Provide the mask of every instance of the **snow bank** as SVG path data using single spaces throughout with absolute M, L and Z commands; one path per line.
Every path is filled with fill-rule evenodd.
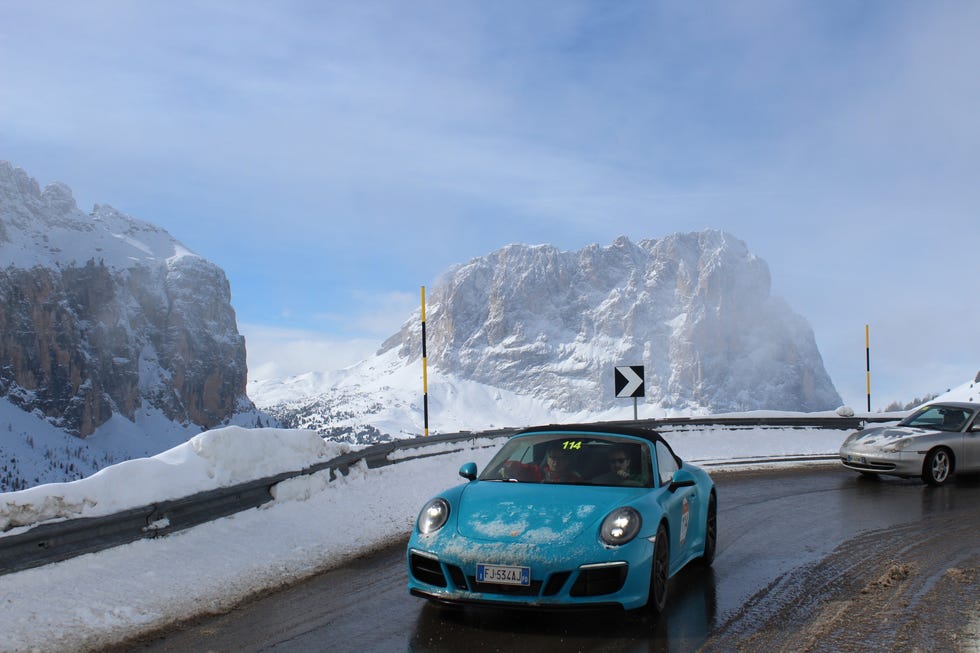
M 284 472 L 301 470 L 320 462 L 326 462 L 348 451 L 348 445 L 325 441 L 314 431 L 275 429 L 248 429 L 232 426 L 204 432 L 184 443 L 152 457 L 129 460 L 103 469 L 89 477 L 74 482 L 45 484 L 16 492 L 0 494 L 0 532 L 8 533 L 17 528 L 45 521 L 104 515 L 165 500 L 181 498 L 198 492 L 234 485 Z

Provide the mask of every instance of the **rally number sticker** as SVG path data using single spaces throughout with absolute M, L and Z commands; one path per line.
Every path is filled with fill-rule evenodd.
M 685 541 L 690 521 L 690 505 L 688 499 L 684 497 L 682 505 L 682 511 L 679 540 L 682 545 Z

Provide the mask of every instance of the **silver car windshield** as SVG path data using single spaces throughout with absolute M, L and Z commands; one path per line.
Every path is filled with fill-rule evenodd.
M 935 430 L 957 432 L 963 429 L 972 416 L 974 411 L 954 406 L 932 405 L 923 408 L 900 422 L 899 426 L 905 426 Z

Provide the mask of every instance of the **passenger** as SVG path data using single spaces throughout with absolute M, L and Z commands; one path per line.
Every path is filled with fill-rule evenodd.
M 593 479 L 593 483 L 607 485 L 644 485 L 644 480 L 641 474 L 631 472 L 631 460 L 625 448 L 617 446 L 610 450 L 608 456 L 609 471 L 599 475 Z
M 553 444 L 548 449 L 544 466 L 542 468 L 543 482 L 560 483 L 575 483 L 583 480 L 580 474 L 571 469 L 570 462 L 567 454 L 560 444 Z

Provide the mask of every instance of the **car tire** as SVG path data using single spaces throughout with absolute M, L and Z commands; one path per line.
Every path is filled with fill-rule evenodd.
M 669 577 L 669 563 L 670 557 L 669 550 L 670 546 L 668 532 L 665 524 L 661 523 L 658 528 L 652 562 L 650 587 L 647 607 L 654 613 L 658 614 L 665 610 Z
M 710 566 L 713 562 L 715 555 L 717 543 L 717 504 L 716 495 L 712 492 L 709 497 L 705 526 L 705 541 L 703 553 L 700 559 L 701 564 L 706 567 Z
M 923 482 L 932 486 L 942 486 L 951 476 L 954 469 L 954 461 L 952 452 L 947 447 L 937 447 L 928 453 L 923 464 L 922 477 Z

